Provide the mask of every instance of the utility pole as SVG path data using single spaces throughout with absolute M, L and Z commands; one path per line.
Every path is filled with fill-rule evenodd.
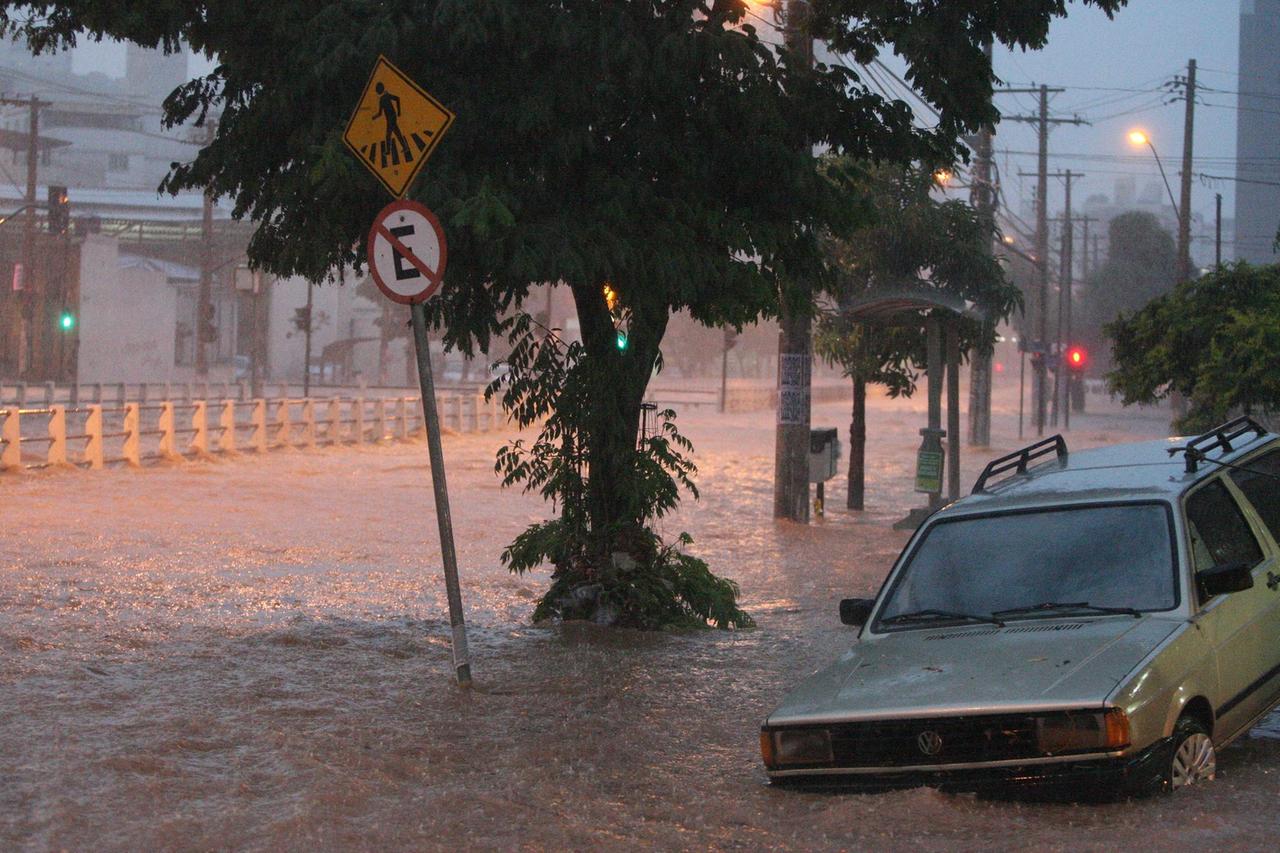
M 1196 92 L 1196 78 L 1197 64 L 1195 59 L 1190 59 L 1188 65 L 1188 71 L 1184 83 L 1185 114 L 1184 129 L 1184 140 L 1179 214 L 1177 282 L 1181 283 L 1191 278 L 1190 235 L 1191 203 L 1191 185 L 1193 161 L 1194 111 Z
M 1073 315 L 1073 292 L 1074 226 L 1072 218 L 1072 180 L 1084 176 L 1066 169 L 1065 176 L 1065 198 L 1062 253 L 1062 267 L 1059 290 L 1059 340 L 1057 358 L 1057 384 L 1059 392 L 1055 399 L 1063 414 L 1064 428 L 1070 429 L 1070 403 L 1071 395 L 1064 357 L 1066 347 L 1071 345 L 1073 333 L 1072 325 Z
M 1038 129 L 1038 155 L 1036 211 L 1036 235 L 1035 258 L 1038 275 L 1038 300 L 1036 326 L 1038 340 L 1034 345 L 1042 351 L 1046 348 L 1048 333 L 1048 294 L 1049 288 L 1047 199 L 1048 181 L 1048 134 L 1051 126 L 1061 124 L 1089 124 L 1077 116 L 1069 119 L 1049 117 L 1048 96 L 1066 90 L 1042 85 L 1032 89 L 1000 89 L 1002 93 L 1033 93 L 1039 96 L 1039 109 L 1035 116 L 1005 116 L 1004 120 L 1035 124 Z M 1036 403 L 1035 420 L 1037 435 L 1043 435 L 1046 421 L 1047 395 L 1047 352 L 1041 358 L 1033 360 Z
M 1220 268 L 1222 264 L 1222 197 L 1221 193 L 1215 193 L 1215 200 L 1216 213 L 1215 220 L 1215 267 Z
M 992 354 L 983 347 L 974 349 L 970 365 L 969 445 L 986 447 L 990 444 L 991 396 L 992 390 Z M 985 124 L 978 133 L 975 148 L 975 157 L 970 202 L 982 221 L 989 224 L 994 222 L 995 195 L 992 183 L 992 147 L 993 127 Z M 983 48 L 988 62 L 992 60 L 992 44 L 988 41 Z M 991 242 L 989 238 L 985 243 L 989 251 Z
M 1089 227 L 1091 222 L 1096 220 L 1092 217 L 1082 217 L 1080 221 L 1082 222 L 1082 243 L 1081 264 L 1082 268 L 1081 275 L 1083 281 L 1087 282 L 1091 272 L 1089 253 L 1090 241 Z
M 314 325 L 314 317 L 313 300 L 314 284 L 308 279 L 307 286 L 307 299 L 305 309 L 306 325 L 304 331 L 305 338 L 304 349 L 303 380 L 303 398 L 309 397 L 310 383 L 310 366 L 312 358 L 312 333 Z
M 811 373 L 812 351 L 811 320 L 807 304 L 784 293 L 781 306 L 777 386 L 777 408 L 774 485 L 774 517 L 808 524 L 810 516 L 809 489 L 809 455 L 811 412 Z M 809 8 L 807 0 L 788 0 L 785 13 L 785 34 L 788 49 L 801 57 L 810 69 L 814 62 L 813 42 L 809 32 Z
M 1069 374 L 1068 391 L 1067 422 L 1069 426 L 1069 413 L 1073 411 L 1081 413 L 1085 412 L 1085 393 L 1083 383 L 1083 377 Z M 1087 285 L 1091 271 L 1089 254 L 1090 224 L 1097 220 L 1093 217 L 1085 216 L 1075 220 L 1080 222 L 1082 227 L 1081 278 Z M 1072 344 L 1070 330 L 1071 326 L 1069 321 L 1068 326 L 1069 331 L 1068 340 Z M 1075 379 L 1074 388 L 1071 379 Z M 1071 320 L 1071 313 L 1067 319 Z
M 214 307 L 212 303 L 213 259 L 213 203 L 212 190 L 207 188 L 203 195 L 202 216 L 201 271 L 197 302 L 197 316 L 195 340 L 195 366 L 197 377 L 207 378 L 209 365 L 207 345 L 214 336 L 212 322 Z M 214 133 L 214 124 L 210 121 L 206 126 L 205 141 L 206 145 L 212 142 Z

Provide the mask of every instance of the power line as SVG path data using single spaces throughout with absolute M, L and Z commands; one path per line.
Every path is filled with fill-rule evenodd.
M 1242 112 L 1247 112 L 1267 115 L 1280 116 L 1280 111 L 1255 108 L 1240 106 L 1235 106 L 1224 104 L 1218 104 L 1199 101 L 1200 105 L 1211 108 L 1216 108 Z
M 1221 89 L 1204 86 L 1200 87 L 1204 91 L 1219 94 L 1237 95 L 1243 97 L 1250 97 L 1263 99 L 1280 101 L 1280 94 L 1274 94 L 1259 92 L 1242 91 Z
M 1220 181 L 1227 181 L 1239 183 L 1280 187 L 1280 182 L 1234 177 L 1211 175 L 1203 173 L 1196 173 L 1196 176 L 1203 180 Z
M 1053 156 L 1074 159 L 1104 161 L 1126 163 L 1151 163 L 1149 156 L 1138 154 L 1108 154 L 1077 152 L 1064 153 L 1055 151 Z M 1236 163 L 1261 164 L 1280 163 L 1280 157 L 1242 158 L 1219 156 L 1194 157 L 1195 163 L 1226 165 Z M 1033 151 L 1004 148 L 999 148 L 997 153 L 1019 156 L 1037 156 L 1037 152 Z
M 137 101 L 121 96 L 99 91 L 77 87 L 68 83 L 52 80 L 38 75 L 34 75 L 8 65 L 0 65 L 0 70 L 31 82 L 39 83 L 57 89 L 75 94 L 83 95 L 97 99 L 106 99 L 141 110 L 152 115 L 164 115 L 164 110 L 154 105 Z

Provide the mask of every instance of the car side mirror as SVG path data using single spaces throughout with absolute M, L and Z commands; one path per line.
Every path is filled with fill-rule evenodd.
M 1253 577 L 1251 568 L 1247 563 L 1236 562 L 1216 566 L 1196 572 L 1196 579 L 1203 594 L 1206 598 L 1215 596 L 1220 594 L 1247 590 L 1253 587 Z
M 874 603 L 874 599 L 866 599 L 854 598 L 841 600 L 839 605 L 840 619 L 843 624 L 853 626 L 861 626 L 865 624 L 871 613 Z

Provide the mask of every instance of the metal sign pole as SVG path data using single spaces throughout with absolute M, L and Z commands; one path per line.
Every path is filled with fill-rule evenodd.
M 429 453 L 452 633 L 452 647 L 457 681 L 460 686 L 468 687 L 472 683 L 451 518 L 441 441 L 440 423 L 436 406 L 426 327 L 425 308 L 421 302 L 411 304 L 411 315 Z

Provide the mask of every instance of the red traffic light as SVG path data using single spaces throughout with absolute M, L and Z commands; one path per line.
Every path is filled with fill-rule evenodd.
M 1065 357 L 1066 363 L 1070 369 L 1077 370 L 1082 370 L 1085 366 L 1087 362 L 1087 352 L 1083 347 L 1077 346 L 1073 346 L 1067 350 Z

